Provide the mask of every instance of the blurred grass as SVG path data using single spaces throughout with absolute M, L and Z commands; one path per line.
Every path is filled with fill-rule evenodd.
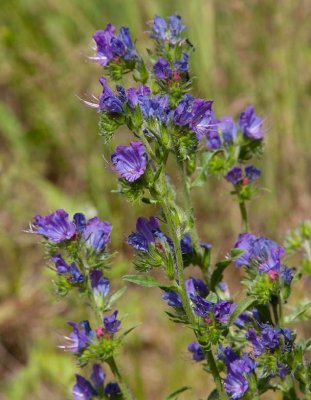
M 95 212 L 113 223 L 113 247 L 121 252 L 113 274 L 132 268 L 121 256 L 128 250 L 123 243 L 140 211 L 110 192 L 115 187 L 115 179 L 102 155 L 108 153 L 97 133 L 97 114 L 83 106 L 76 96 L 99 92 L 98 78 L 101 73 L 99 66 L 87 63 L 87 56 L 92 54 L 91 34 L 111 21 L 116 25 L 128 25 L 142 50 L 148 38 L 146 21 L 151 20 L 154 14 L 169 15 L 177 11 L 189 26 L 189 37 L 197 48 L 191 63 L 193 73 L 197 78 L 195 85 L 195 94 L 214 99 L 217 115 L 225 114 L 237 115 L 246 104 L 253 102 L 259 114 L 264 115 L 268 129 L 266 154 L 260 164 L 264 168 L 263 185 L 269 191 L 263 191 L 253 204 L 251 214 L 254 232 L 263 232 L 279 239 L 299 221 L 310 216 L 309 210 L 311 189 L 310 126 L 311 63 L 310 34 L 311 3 L 307 0 L 276 2 L 272 0 L 230 0 L 194 0 L 189 2 L 157 0 L 94 0 L 90 1 L 68 0 L 2 0 L 0 19 L 0 142 L 1 146 L 0 175 L 0 253 L 1 257 L 0 306 L 0 370 L 8 400 L 68 398 L 67 386 L 72 382 L 73 369 L 71 357 L 54 349 L 64 331 L 64 319 L 72 318 L 72 312 L 62 303 L 53 302 L 48 284 L 48 273 L 42 273 L 42 253 L 34 238 L 21 233 L 34 214 L 47 212 L 62 206 L 71 212 L 81 210 L 91 214 Z M 198 387 L 192 398 L 205 394 L 208 383 L 198 366 L 191 367 L 183 361 L 190 358 L 185 351 L 189 336 L 165 321 L 162 313 L 163 305 L 156 290 L 146 297 L 145 292 L 131 287 L 123 303 L 124 313 L 128 312 L 134 325 L 145 320 L 128 341 L 128 347 L 123 358 L 132 383 L 141 399 L 159 399 L 179 386 L 181 375 L 183 383 Z M 240 227 L 238 208 L 229 200 L 224 182 L 212 181 L 207 187 L 196 191 L 197 214 L 203 239 L 215 244 L 217 253 L 222 242 L 221 255 L 231 245 Z M 229 278 L 235 289 L 238 278 L 230 274 Z M 151 213 L 147 208 L 140 212 Z

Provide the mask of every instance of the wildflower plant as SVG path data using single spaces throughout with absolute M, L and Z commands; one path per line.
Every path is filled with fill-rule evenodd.
M 94 34 L 95 55 L 91 57 L 103 70 L 104 77 L 99 78 L 102 90 L 96 103 L 85 102 L 98 110 L 100 134 L 106 143 L 112 141 L 119 127 L 126 127 L 132 134 L 131 142 L 117 146 L 111 155 L 111 167 L 118 179 L 117 192 L 131 201 L 144 203 L 150 210 L 149 218 L 139 217 L 126 242 L 133 249 L 135 273 L 128 273 L 122 280 L 148 288 L 158 287 L 162 293 L 158 299 L 167 303 L 167 316 L 172 322 L 181 324 L 193 333 L 193 339 L 188 348 L 190 357 L 212 376 L 215 388 L 206 387 L 206 399 L 258 399 L 269 390 L 281 392 L 284 399 L 310 398 L 310 367 L 304 357 L 311 344 L 309 340 L 297 340 L 293 324 L 297 318 L 308 315 L 310 303 L 299 305 L 291 317 L 283 311 L 290 298 L 292 284 L 301 278 L 303 269 L 286 266 L 290 254 L 304 250 L 302 265 L 304 272 L 310 272 L 310 223 L 304 223 L 287 238 L 284 247 L 269 238 L 251 233 L 247 213 L 247 204 L 256 192 L 261 171 L 251 163 L 262 154 L 266 132 L 262 119 L 251 105 L 242 111 L 237 121 L 229 116 L 219 116 L 211 99 L 196 98 L 190 94 L 192 82 L 189 60 L 194 47 L 185 36 L 186 28 L 178 15 L 164 19 L 156 15 L 150 27 L 150 37 L 155 45 L 147 51 L 148 59 L 144 60 L 133 41 L 128 28 L 121 27 L 118 33 L 112 24 Z M 92 326 L 88 320 L 68 322 L 68 333 L 62 347 L 73 353 L 80 367 L 92 367 L 82 376 L 77 374 L 72 393 L 74 399 L 135 399 L 135 394 L 128 388 L 117 364 L 116 356 L 128 331 L 124 332 L 115 303 L 124 292 L 123 288 L 113 293 L 108 276 L 113 257 L 109 252 L 111 224 L 96 217 L 87 220 L 81 212 L 71 217 L 61 208 L 50 215 L 34 217 L 30 231 L 43 237 L 43 243 L 50 258 L 50 267 L 55 270 L 55 288 L 58 295 L 65 297 L 70 291 L 78 292 L 91 306 L 98 326 Z M 203 185 L 212 174 L 225 179 L 231 187 L 231 194 L 241 209 L 242 231 L 226 257 L 215 264 L 211 262 L 212 246 L 199 237 L 191 197 L 192 189 Z M 243 297 L 231 296 L 228 285 L 223 280 L 223 273 L 228 267 L 243 269 Z M 178 201 L 173 179 L 168 175 L 168 161 L 175 163 L 182 185 L 182 202 Z M 110 368 L 115 380 L 107 384 L 102 365 Z M 166 398 L 172 400 L 189 387 L 183 387 Z M 193 267 L 199 267 L 202 276 L 193 278 Z M 153 270 L 161 271 L 161 280 L 154 279 Z

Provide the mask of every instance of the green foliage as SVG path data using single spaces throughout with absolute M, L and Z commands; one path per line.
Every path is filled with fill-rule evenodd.
M 115 132 L 118 128 L 120 126 L 124 123 L 124 116 L 122 115 L 118 115 L 116 114 L 112 119 L 111 116 L 105 112 L 101 112 L 99 122 L 99 134 L 103 137 L 104 141 L 105 144 L 109 143 L 113 137 L 113 136 Z
M 77 354 L 78 364 L 83 367 L 90 363 L 95 363 L 99 361 L 106 361 L 115 355 L 122 341 L 114 338 L 113 340 L 110 338 L 101 337 L 99 338 L 94 338 L 91 342 L 82 352 Z

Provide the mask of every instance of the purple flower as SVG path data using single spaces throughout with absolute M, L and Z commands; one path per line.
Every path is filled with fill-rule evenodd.
M 220 119 L 219 127 L 222 134 L 223 139 L 225 143 L 232 143 L 236 138 L 237 130 L 237 126 L 232 117 L 226 116 L 222 116 Z
M 181 41 L 180 34 L 187 26 L 182 25 L 180 16 L 175 15 L 168 17 L 168 24 L 162 17 L 156 16 L 154 17 L 152 29 L 152 34 L 149 36 L 159 41 L 167 41 L 171 44 L 176 44 Z
M 264 328 L 263 328 L 261 333 L 262 337 L 262 343 L 264 346 L 272 349 L 278 347 L 280 343 L 279 340 L 279 338 L 277 332 L 272 326 L 268 325 L 263 325 Z
M 180 34 L 185 28 L 186 30 L 186 26 L 181 24 L 181 17 L 177 15 L 173 16 L 169 16 L 168 18 L 169 30 L 169 42 L 173 44 L 177 44 L 180 40 Z
M 242 168 L 239 166 L 235 166 L 225 175 L 225 179 L 229 182 L 233 184 L 237 184 L 241 182 L 242 182 L 243 178 L 242 173 L 243 175 Z
M 189 233 L 186 233 L 181 239 L 180 243 L 182 252 L 184 254 L 188 254 L 193 252 L 193 248 L 192 239 Z
M 246 392 L 248 389 L 248 383 L 246 379 L 243 375 L 237 374 L 229 373 L 225 379 L 224 382 L 224 387 L 228 395 L 229 394 L 232 400 L 233 399 L 238 399 L 242 397 Z
M 279 272 L 281 265 L 280 258 L 285 254 L 284 249 L 275 242 L 268 238 L 264 237 L 258 237 L 253 243 L 251 253 L 252 261 L 258 266 L 259 270 L 267 272 L 272 271 Z
M 169 120 L 171 111 L 169 107 L 169 99 L 168 95 L 161 96 L 157 95 L 153 98 L 145 96 L 140 96 L 139 101 L 140 108 L 144 117 L 150 119 L 148 118 L 153 118 L 165 123 Z
M 189 69 L 189 62 L 188 64 L 189 55 L 185 52 L 183 52 L 182 55 L 181 59 L 174 62 L 174 65 L 177 70 L 182 73 L 187 72 Z
M 111 156 L 111 160 L 116 170 L 121 177 L 130 182 L 134 182 L 142 176 L 146 170 L 148 158 L 145 146 L 142 142 L 138 141 L 139 142 L 131 142 L 129 146 L 118 146 L 115 151 Z
M 110 288 L 109 279 L 108 279 L 104 277 L 102 271 L 98 269 L 91 269 L 89 273 L 90 278 L 91 282 L 91 286 L 95 293 L 100 293 L 106 297 L 109 292 Z
M 105 30 L 99 30 L 94 33 L 93 38 L 96 44 L 96 57 L 94 57 L 94 60 L 98 62 L 100 66 L 106 66 L 113 57 L 113 53 L 111 47 L 111 41 L 114 36 L 115 27 L 112 24 L 108 23 Z
M 172 70 L 168 61 L 162 57 L 159 57 L 156 63 L 154 64 L 153 69 L 154 73 L 158 79 L 166 79 L 170 78 L 171 74 L 172 74 Z
M 188 346 L 188 351 L 192 353 L 192 359 L 197 362 L 204 360 L 204 353 L 202 348 L 197 341 L 192 341 Z
M 104 392 L 107 397 L 110 398 L 115 395 L 119 395 L 121 394 L 121 390 L 119 386 L 116 382 L 111 382 L 106 385 L 105 390 Z
M 197 295 L 197 294 L 202 297 L 206 297 L 208 295 L 209 291 L 209 290 L 205 282 L 200 279 L 195 278 L 191 277 L 185 281 L 186 289 L 188 296 L 190 297 L 191 293 L 193 295 Z
M 86 219 L 83 213 L 75 213 L 73 217 L 73 221 L 75 225 L 77 233 L 82 234 L 86 227 Z
M 58 253 L 57 255 L 51 257 L 55 265 L 57 273 L 61 275 L 68 275 L 68 278 L 69 282 L 73 284 L 78 283 L 82 283 L 84 280 L 84 276 L 78 269 L 75 263 L 73 263 L 69 266 Z
M 65 338 L 70 341 L 70 345 L 66 346 L 61 347 L 67 349 L 73 353 L 77 353 L 81 351 L 86 348 L 93 334 L 93 333 L 88 322 L 89 321 L 83 321 L 78 324 L 71 321 L 67 323 L 73 328 L 73 332 L 67 337 Z
M 110 240 L 110 236 L 112 228 L 111 224 L 108 222 L 99 220 L 97 216 L 88 221 L 82 235 L 86 243 L 87 247 L 92 249 L 97 252 L 103 251 Z
M 228 319 L 236 307 L 236 304 L 234 304 L 224 300 L 220 300 L 217 304 L 214 305 L 214 313 L 215 319 L 219 321 L 220 322 L 224 323 L 228 322 Z
M 103 323 L 105 328 L 108 332 L 113 334 L 117 332 L 118 331 L 121 324 L 121 321 L 116 319 L 118 318 L 117 317 L 118 311 L 113 312 L 110 316 L 104 317 Z
M 281 277 L 283 280 L 285 284 L 289 285 L 291 282 L 293 278 L 293 268 L 283 267 L 281 271 Z
M 255 167 L 253 166 L 248 166 L 245 168 L 245 172 L 246 176 L 250 182 L 257 180 L 261 174 L 261 171 Z
M 153 22 L 152 30 L 152 34 L 150 37 L 155 39 L 158 40 L 165 40 L 166 36 L 167 24 L 165 20 L 161 17 L 159 16 L 155 16 Z
M 290 373 L 290 369 L 287 365 L 280 363 L 278 365 L 278 375 L 279 375 L 281 379 L 283 379 Z
M 189 124 L 192 118 L 192 106 L 194 98 L 190 94 L 186 94 L 178 104 L 174 112 L 173 117 L 174 124 L 178 126 L 184 126 Z
M 256 236 L 248 233 L 244 233 L 240 234 L 237 241 L 234 246 L 234 248 L 242 249 L 245 252 L 235 260 L 235 264 L 239 267 L 244 266 L 249 266 L 250 264 L 251 252 L 253 245 L 254 241 L 256 240 Z
M 250 106 L 247 107 L 245 111 L 240 114 L 240 127 L 243 133 L 247 138 L 256 140 L 261 139 L 264 137 L 264 133 L 262 125 L 263 125 L 263 122 L 261 118 L 257 116 L 254 110 L 254 107 L 250 105 Z
M 151 243 L 155 243 L 156 239 L 160 239 L 160 240 L 165 238 L 164 234 L 160 231 L 160 225 L 156 217 L 151 217 L 148 219 L 141 217 L 137 218 L 136 228 L 137 232 L 131 234 L 128 238 L 128 244 L 138 251 L 144 252 L 148 252 L 149 244 Z
M 244 313 L 240 314 L 234 322 L 234 324 L 240 327 L 245 327 L 245 324 L 251 321 L 251 319 L 247 312 L 242 312 Z
M 120 388 L 117 383 L 111 382 L 104 387 L 106 376 L 102 368 L 99 364 L 94 364 L 92 370 L 91 379 L 93 386 L 89 381 L 83 377 L 77 374 L 76 377 L 76 383 L 72 389 L 73 399 L 76 400 L 89 400 L 95 397 L 105 394 L 109 399 L 115 395 L 121 394 Z
M 94 385 L 97 392 L 102 392 L 104 387 L 104 384 L 106 376 L 100 364 L 94 364 L 92 370 L 91 379 Z
M 93 396 L 96 396 L 96 392 L 89 381 L 83 377 L 77 374 L 76 375 L 76 382 L 72 389 L 73 399 L 74 400 L 88 400 L 92 399 Z
M 91 59 L 96 60 L 101 66 L 105 66 L 115 57 L 121 57 L 125 60 L 133 59 L 137 57 L 137 54 L 132 41 L 130 34 L 129 29 L 125 27 L 121 27 L 118 35 L 114 35 L 115 28 L 112 24 L 108 24 L 105 30 L 97 30 L 93 36 L 93 38 L 96 44 L 96 56 Z
M 190 122 L 190 126 L 195 133 L 199 141 L 212 127 L 216 126 L 215 125 L 214 118 L 212 111 L 212 107 L 213 101 L 206 101 L 202 99 L 194 99 L 192 107 L 192 118 Z
M 131 108 L 135 108 L 139 101 L 142 97 L 149 97 L 151 93 L 151 92 L 150 88 L 144 85 L 139 85 L 137 89 L 135 88 L 129 88 L 127 91 L 127 97 L 128 103 Z
M 116 113 L 120 114 L 124 113 L 124 109 L 123 108 L 122 103 L 120 100 L 108 86 L 105 78 L 100 78 L 99 80 L 103 88 L 103 90 L 98 100 L 98 110 L 99 112 L 106 111 L 110 113 Z
M 253 346 L 254 353 L 256 356 L 260 355 L 264 352 L 265 348 L 262 340 L 257 334 L 255 330 L 256 329 L 251 328 L 245 335 L 245 336 L 249 342 L 250 341 Z
M 68 221 L 68 215 L 63 209 L 59 209 L 55 211 L 55 212 L 45 216 L 36 215 L 33 220 L 32 228 L 30 232 L 33 233 L 44 236 L 47 239 L 54 243 L 60 243 L 66 240 L 72 239 L 75 234 L 75 225 L 71 222 Z
M 181 299 L 177 292 L 176 292 L 172 290 L 162 294 L 162 298 L 165 300 L 168 300 L 168 305 L 175 308 L 182 308 L 183 306 Z
M 206 317 L 213 309 L 214 304 L 199 296 L 190 294 L 190 298 L 192 301 L 194 305 L 193 310 L 196 315 L 200 317 Z

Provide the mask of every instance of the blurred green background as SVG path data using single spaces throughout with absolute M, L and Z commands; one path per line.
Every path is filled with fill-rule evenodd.
M 71 212 L 80 211 L 97 214 L 113 223 L 113 248 L 119 252 L 110 274 L 112 278 L 133 270 L 126 256 L 131 258 L 132 254 L 123 242 L 133 228 L 138 213 L 152 214 L 152 210 L 131 205 L 111 191 L 117 184 L 106 160 L 109 154 L 98 134 L 96 112 L 83 106 L 78 98 L 90 94 L 99 95 L 100 67 L 88 62 L 87 57 L 93 54 L 91 37 L 94 31 L 105 27 L 107 22 L 130 27 L 133 37 L 139 39 L 138 46 L 143 51 L 148 40 L 146 21 L 150 21 L 155 13 L 164 16 L 179 13 L 188 26 L 188 35 L 197 48 L 191 60 L 192 73 L 196 76 L 195 94 L 214 99 L 217 116 L 227 114 L 235 116 L 249 103 L 253 103 L 268 129 L 266 154 L 258 165 L 265 168 L 261 184 L 265 188 L 253 203 L 250 212 L 253 230 L 282 241 L 288 229 L 310 216 L 311 173 L 310 138 L 311 117 L 310 30 L 311 2 L 307 0 L 293 1 L 257 0 L 178 0 L 2 0 L 0 7 L 0 150 L 1 154 L 0 171 L 0 242 L 1 264 L 0 295 L 0 377 L 4 400 L 50 400 L 71 398 L 68 389 L 73 382 L 73 375 L 76 370 L 71 356 L 56 348 L 63 341 L 62 336 L 69 333 L 63 321 L 85 317 L 75 305 L 79 303 L 72 297 L 70 308 L 65 301 L 56 302 L 52 295 L 49 270 L 45 269 L 42 251 L 35 237 L 22 233 L 34 214 L 49 212 L 61 207 Z M 133 326 L 143 321 L 127 340 L 126 348 L 119 358 L 139 399 L 160 399 L 181 385 L 194 386 L 194 390 L 181 398 L 199 398 L 212 388 L 199 366 L 190 364 L 185 345 L 191 340 L 190 334 L 171 325 L 163 315 L 164 306 L 156 289 L 146 292 L 130 286 L 122 302 L 122 315 L 128 314 L 125 325 Z M 227 183 L 215 179 L 203 188 L 195 191 L 196 213 L 202 238 L 215 246 L 215 258 L 223 256 L 233 243 L 241 227 L 238 208 L 229 197 Z M 233 292 L 237 290 L 239 277 L 233 269 L 227 275 Z M 125 133 L 119 135 L 118 141 L 125 140 Z M 121 286 L 117 279 L 113 279 L 115 287 Z

